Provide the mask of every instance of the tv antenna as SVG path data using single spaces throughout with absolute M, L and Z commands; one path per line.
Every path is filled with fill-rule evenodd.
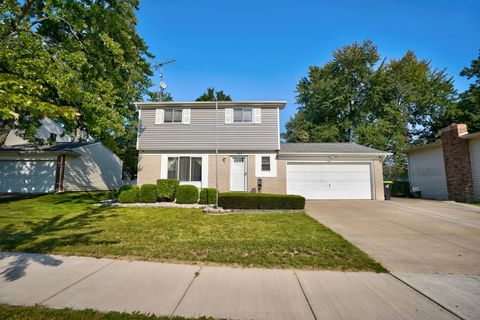
M 172 60 L 167 60 L 162 62 L 156 63 L 153 66 L 154 69 L 159 69 L 160 71 L 159 78 L 160 76 L 159 91 L 160 95 L 159 96 L 160 102 L 162 99 L 162 98 L 164 91 L 167 87 L 167 85 L 165 81 L 163 81 L 163 77 L 164 75 L 163 71 L 163 67 L 168 64 L 175 62 L 175 59 L 170 59 Z

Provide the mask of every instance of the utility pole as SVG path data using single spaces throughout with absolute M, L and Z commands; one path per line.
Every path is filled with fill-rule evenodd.
M 216 157 L 215 162 L 216 168 L 215 172 L 216 176 L 216 199 L 215 208 L 218 208 L 218 200 L 219 196 L 218 183 L 218 147 L 219 143 L 218 124 L 218 100 L 216 96 L 215 99 L 215 107 L 216 113 L 215 111 L 216 117 L 215 116 L 216 124 Z

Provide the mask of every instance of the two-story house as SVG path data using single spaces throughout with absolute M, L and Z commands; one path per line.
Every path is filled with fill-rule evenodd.
M 281 143 L 279 113 L 285 107 L 286 101 L 226 101 L 218 103 L 218 110 L 215 102 L 147 102 L 135 103 L 139 113 L 137 148 L 139 152 L 138 177 L 138 184 L 153 183 L 160 178 L 169 178 L 178 179 L 181 184 L 193 184 L 200 188 L 217 186 L 216 179 L 218 175 L 218 187 L 221 192 L 236 191 L 303 195 L 308 199 L 383 199 L 383 183 L 382 162 L 389 153 L 350 143 Z M 218 158 L 215 154 L 218 145 Z

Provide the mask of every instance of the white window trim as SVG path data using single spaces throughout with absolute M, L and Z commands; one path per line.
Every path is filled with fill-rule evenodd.
M 161 158 L 160 179 L 168 179 L 168 157 L 193 157 L 197 158 L 202 157 L 202 181 L 180 181 L 180 185 L 194 185 L 199 188 L 208 188 L 208 174 L 209 174 L 208 170 L 209 164 L 208 162 L 209 158 L 209 154 L 162 154 Z
M 277 163 L 276 154 L 256 154 L 255 157 L 255 176 L 260 178 L 263 177 L 277 177 Z M 267 156 L 271 157 L 270 158 L 270 171 L 262 171 L 262 157 L 266 157 Z
M 158 108 L 156 109 L 155 120 L 155 124 L 180 125 L 178 124 L 190 124 L 191 122 L 191 109 L 189 108 Z M 182 112 L 182 121 L 180 122 L 165 122 L 165 109 L 177 110 L 181 110 Z M 175 110 L 172 115 L 173 118 L 174 116 Z

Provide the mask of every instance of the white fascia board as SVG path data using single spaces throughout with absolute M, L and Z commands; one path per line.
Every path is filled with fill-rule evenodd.
M 215 107 L 216 101 L 175 101 L 173 102 L 132 102 L 137 108 L 152 107 L 210 107 Z M 221 108 L 236 106 L 249 106 L 270 107 L 284 109 L 287 101 L 218 101 L 218 107 Z

